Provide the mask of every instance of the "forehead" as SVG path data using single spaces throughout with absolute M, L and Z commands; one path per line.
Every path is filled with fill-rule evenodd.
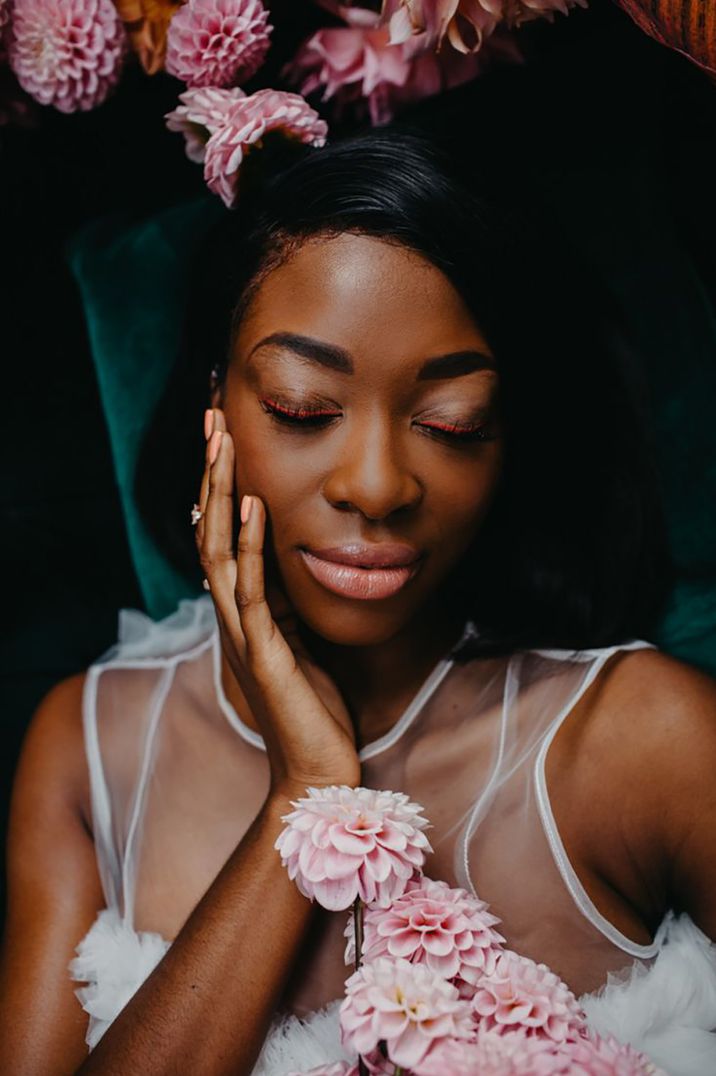
M 289 331 L 317 337 L 346 348 L 357 357 L 379 353 L 418 360 L 427 353 L 479 346 L 484 352 L 489 350 L 464 301 L 445 275 L 424 257 L 402 246 L 377 238 L 346 233 L 335 237 L 313 239 L 303 244 L 286 262 L 268 274 L 255 295 L 240 328 L 237 342 L 240 350 L 248 352 L 256 341 L 275 331 Z

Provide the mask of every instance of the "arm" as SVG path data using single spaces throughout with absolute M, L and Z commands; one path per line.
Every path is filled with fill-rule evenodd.
M 38 919 L 17 920 L 16 957 L 8 966 L 7 985 L 14 1010 L 24 1027 L 25 1073 L 132 1074 L 250 1074 L 307 926 L 311 906 L 290 881 L 273 846 L 282 826 L 280 817 L 309 784 L 359 783 L 360 769 L 347 713 L 333 685 L 301 649 L 297 638 L 292 647 L 274 620 L 263 587 L 263 544 L 266 512 L 257 496 L 250 519 L 241 530 L 238 559 L 232 549 L 233 446 L 227 434 L 225 443 L 205 477 L 201 498 L 206 514 L 197 538 L 203 566 L 210 581 L 225 653 L 263 732 L 271 769 L 271 790 L 258 817 L 186 922 L 167 954 L 113 1023 L 94 1052 L 77 1068 L 80 1040 L 76 1031 L 81 1012 L 68 987 L 62 1008 L 52 1012 L 52 1023 L 38 1006 L 39 983 L 48 991 L 64 990 L 71 950 L 90 924 L 98 904 L 96 877 L 92 889 L 86 875 L 75 880 L 71 914 L 59 920 L 54 906 L 68 883 L 60 867 L 46 890 L 44 930 L 59 937 L 54 964 L 44 959 L 42 937 L 38 942 L 34 968 L 27 975 L 25 951 Z M 57 859 L 62 865 L 74 846 L 66 832 L 54 829 L 50 804 L 45 815 L 20 818 L 16 828 L 17 907 L 32 896 L 34 886 L 43 884 L 43 848 L 26 857 L 22 844 L 50 819 L 53 827 L 46 843 L 56 842 Z M 31 802 L 39 771 L 31 759 L 26 764 L 26 799 Z M 13 1075 L 22 1072 L 15 1063 L 18 1034 L 7 1020 Z M 23 877 L 24 859 L 30 861 L 30 878 Z M 62 775 L 56 787 L 65 788 Z
M 179 1070 L 198 1074 L 249 1073 L 261 1047 L 287 975 L 305 931 L 311 907 L 288 878 L 272 845 L 282 828 L 280 815 L 290 809 L 287 799 L 274 794 L 269 800 L 202 900 L 198 904 L 163 960 L 114 1022 L 91 1055 L 77 1072 L 83 1074 L 175 1073 Z
M 104 902 L 91 838 L 82 804 L 88 802 L 87 778 L 82 739 L 81 716 L 82 677 L 75 677 L 55 687 L 39 707 L 26 736 L 14 784 L 8 836 L 8 905 L 0 980 L 0 1072 L 23 1076 L 51 1073 L 61 1076 L 74 1071 L 88 1053 L 84 1040 L 87 1018 L 75 997 L 67 968 L 79 939 L 86 933 Z
M 201 1073 L 250 1071 L 312 908 L 289 880 L 272 845 L 282 826 L 279 816 L 289 810 L 288 793 L 272 796 L 180 933 L 171 949 L 88 1058 L 84 1038 L 88 1018 L 76 999 L 67 968 L 76 946 L 104 904 L 91 836 L 85 820 L 88 799 L 81 730 L 81 676 L 59 685 L 42 703 L 28 731 L 15 783 L 9 837 L 9 906 L 0 989 L 0 1070 L 17 1076 L 38 1074 L 176 1072 L 178 1057 L 190 1072 Z

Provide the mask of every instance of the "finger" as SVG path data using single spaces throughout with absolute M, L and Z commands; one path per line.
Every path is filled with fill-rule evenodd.
M 215 430 L 226 431 L 226 425 L 224 413 L 218 407 L 206 411 L 204 430 L 207 441 L 205 453 L 205 465 L 197 504 L 202 514 L 196 527 L 195 534 L 197 545 L 200 551 L 204 532 L 204 514 L 206 510 L 209 492 L 209 478 L 211 463 L 211 456 L 212 436 Z
M 266 599 L 272 618 L 296 656 L 309 656 L 304 643 L 299 633 L 299 619 L 293 606 L 282 587 L 273 578 L 266 586 Z
M 264 542 L 266 526 L 266 514 L 264 504 L 257 495 L 243 496 L 241 504 L 242 517 L 238 540 L 237 570 L 235 588 L 235 600 L 246 641 L 248 654 L 255 657 L 279 635 L 266 599 L 264 580 Z
M 212 436 L 214 458 L 209 469 L 209 490 L 203 522 L 204 526 L 200 555 L 205 576 L 208 580 L 215 603 L 226 624 L 234 631 L 240 632 L 240 625 L 235 606 L 234 591 L 236 568 L 232 537 L 233 515 L 234 455 L 232 438 L 226 431 L 215 431 Z

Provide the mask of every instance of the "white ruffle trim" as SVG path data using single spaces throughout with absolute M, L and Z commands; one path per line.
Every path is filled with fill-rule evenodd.
M 685 914 L 678 918 L 670 917 L 666 922 L 663 946 L 650 966 L 636 962 L 621 974 L 609 976 L 607 984 L 598 991 L 581 999 L 590 1027 L 602 1034 L 609 1034 L 645 1053 L 671 1076 L 701 1076 L 716 1072 L 716 946 Z
M 614 1035 L 620 1042 L 629 1043 L 647 1055 L 671 1076 L 702 1076 L 716 1071 L 716 947 L 687 915 L 667 920 L 663 946 L 650 966 L 636 962 L 620 976 L 611 975 L 603 989 L 580 998 L 590 1027 L 604 1035 Z M 78 956 L 70 963 L 71 978 L 88 984 L 75 992 L 90 1017 L 86 1040 L 91 1049 L 165 954 L 170 944 L 158 933 L 136 932 L 121 920 L 116 910 L 104 909 L 77 949 Z M 339 1000 L 303 1019 L 291 1015 L 275 1020 L 251 1076 L 285 1076 L 292 1071 L 305 1071 L 318 1065 L 349 1058 L 340 1044 L 338 1017 Z
M 101 911 L 87 934 L 76 948 L 77 955 L 69 964 L 70 978 L 88 984 L 76 990 L 76 995 L 90 1018 L 85 1040 L 91 1049 L 97 1044 L 106 1030 L 163 957 L 171 944 L 158 933 L 134 931 L 131 926 L 122 921 L 116 909 L 109 908 Z
M 131 661 L 139 659 L 166 659 L 186 652 L 208 639 L 216 628 L 216 618 L 213 602 L 210 595 L 202 595 L 195 599 L 183 599 L 173 613 L 159 621 L 154 621 L 148 615 L 137 609 L 126 608 L 119 611 L 117 642 L 98 659 L 101 664 L 110 661 Z

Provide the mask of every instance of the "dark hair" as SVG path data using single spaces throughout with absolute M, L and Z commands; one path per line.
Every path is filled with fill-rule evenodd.
M 138 466 L 137 500 L 158 542 L 180 570 L 197 573 L 196 556 L 185 522 L 186 506 L 195 498 L 202 468 L 201 411 L 206 406 L 209 369 L 226 361 L 232 330 L 264 272 L 304 239 L 321 234 L 353 231 L 395 241 L 423 255 L 449 278 L 469 307 L 498 360 L 505 448 L 503 471 L 496 498 L 473 548 L 467 553 L 460 580 L 480 635 L 467 643 L 463 656 L 528 647 L 584 648 L 609 645 L 634 637 L 649 637 L 671 580 L 658 480 L 645 432 L 645 393 L 620 315 L 605 289 L 546 220 L 515 211 L 520 192 L 506 185 L 505 177 L 460 160 L 414 130 L 395 124 L 318 149 L 294 150 L 299 157 L 241 191 L 236 210 L 224 214 L 209 233 L 195 265 L 184 346 Z

